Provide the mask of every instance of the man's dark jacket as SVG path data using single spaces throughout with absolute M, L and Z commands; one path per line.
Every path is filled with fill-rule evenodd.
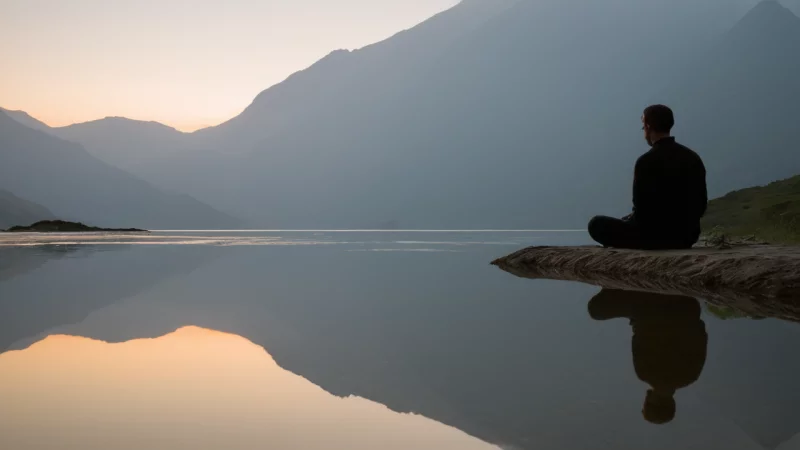
M 688 234 L 700 234 L 700 220 L 706 211 L 707 203 L 706 170 L 700 157 L 692 150 L 676 142 L 672 136 L 657 141 L 650 150 L 637 160 L 635 168 L 633 192 L 634 213 L 633 219 L 645 235 L 672 236 L 684 236 Z

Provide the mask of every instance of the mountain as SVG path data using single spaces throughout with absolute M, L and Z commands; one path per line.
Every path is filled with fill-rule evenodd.
M 469 0 L 385 41 L 354 51 L 338 51 L 261 93 L 241 115 L 222 125 L 190 134 L 193 148 L 203 149 L 130 170 L 162 187 L 188 193 L 267 227 L 333 228 L 364 227 L 392 221 L 403 227 L 582 227 L 593 212 L 626 210 L 632 162 L 644 146 L 636 124 L 643 107 L 657 89 L 683 70 L 682 62 L 709 43 L 735 20 L 719 3 L 701 4 L 687 0 L 616 0 L 618 9 L 587 0 L 494 2 Z M 680 28 L 684 30 L 672 39 L 662 38 Z
M 8 228 L 17 225 L 31 223 L 42 220 L 55 218 L 52 212 L 40 205 L 18 197 L 8 191 L 0 189 L 0 230 Z
M 161 160 L 173 157 L 181 157 L 184 152 L 195 151 L 187 134 L 160 123 L 134 120 L 121 117 L 112 117 L 60 127 L 51 127 L 23 111 L 12 111 L 0 108 L 11 118 L 28 127 L 81 145 L 92 155 L 121 169 L 135 173 L 144 167 L 159 164 Z
M 10 117 L 20 123 L 28 127 L 39 131 L 50 132 L 51 128 L 46 124 L 28 114 L 27 112 L 18 110 L 14 111 L 0 108 L 0 112 L 3 112 Z
M 248 108 L 238 116 L 218 126 L 200 130 L 190 135 L 193 148 L 200 149 L 187 157 L 138 168 L 136 174 L 167 188 L 189 192 L 219 207 L 228 207 L 238 215 L 248 217 L 265 226 L 307 227 L 322 221 L 287 216 L 282 218 L 275 217 L 289 212 L 285 209 L 266 218 L 260 208 L 277 206 L 251 197 L 272 197 L 295 188 L 276 179 L 262 186 L 258 182 L 274 177 L 274 170 L 257 162 L 258 166 L 250 168 L 249 154 L 273 147 L 268 140 L 283 133 L 292 134 L 297 132 L 315 135 L 337 125 L 327 123 L 331 114 L 347 120 L 353 114 L 349 111 L 363 102 L 390 105 L 396 95 L 394 85 L 401 85 L 416 77 L 447 48 L 519 2 L 519 0 L 468 0 L 445 12 L 437 15 L 412 29 L 401 32 L 387 40 L 355 51 L 339 50 L 333 52 L 310 67 L 259 94 Z M 306 198 L 294 198 L 290 195 L 284 198 L 295 205 L 291 209 L 317 209 L 316 201 L 305 204 Z M 348 222 L 359 227 L 390 221 L 394 218 L 381 216 L 376 220 Z M 276 147 L 274 154 L 280 159 L 285 150 Z M 239 178 L 245 172 L 248 179 Z
M 176 170 L 162 171 L 161 166 L 180 167 L 184 162 L 189 168 L 195 162 L 209 156 L 213 152 L 189 135 L 157 122 L 138 121 L 121 117 L 112 117 L 61 127 L 51 127 L 22 111 L 14 111 L 4 110 L 11 118 L 24 125 L 62 139 L 81 145 L 92 155 L 101 160 L 147 181 L 168 192 L 185 193 L 184 188 L 186 184 L 176 181 Z M 215 161 L 215 165 L 224 167 L 224 162 Z
M 728 233 L 735 235 L 755 235 L 770 242 L 800 241 L 800 175 L 787 179 L 771 183 L 767 185 L 738 190 L 710 202 L 703 226 L 707 231 L 720 226 Z
M 720 194 L 746 186 L 765 184 L 776 179 L 788 178 L 800 171 L 794 134 L 800 118 L 800 111 L 795 106 L 800 100 L 800 61 L 797 51 L 800 46 L 800 18 L 775 1 L 763 1 L 751 10 L 735 27 L 725 34 L 716 46 L 659 97 L 680 112 L 677 130 L 683 141 L 699 150 L 707 162 L 709 183 L 715 193 Z
M 796 17 L 773 0 L 758 5 L 742 18 L 740 9 L 753 1 L 635 0 L 592 1 L 510 0 L 497 2 L 469 0 L 385 41 L 354 51 L 339 50 L 258 95 L 242 114 L 221 125 L 185 135 L 153 124 L 108 119 L 53 132 L 83 144 L 91 153 L 169 191 L 184 192 L 260 226 L 282 228 L 360 228 L 391 222 L 402 228 L 579 228 L 595 213 L 625 214 L 630 208 L 631 173 L 635 159 L 647 149 L 638 127 L 643 107 L 659 100 L 674 106 L 679 124 L 675 131 L 681 141 L 696 148 L 708 165 L 710 194 L 720 195 L 738 187 L 764 183 L 800 171 L 783 146 L 793 138 L 790 127 L 796 116 L 782 99 L 796 96 Z
M 791 10 L 792 10 L 795 15 L 800 15 L 800 0 L 782 0 L 781 3 L 785 6 Z
M 58 217 L 65 220 L 83 221 L 107 227 L 123 228 L 133 226 L 152 228 L 218 228 L 235 226 L 238 221 L 188 196 L 168 194 L 141 180 L 90 155 L 80 146 L 22 125 L 0 111 L 0 188 L 22 193 L 30 200 L 44 205 Z
M 226 173 L 213 167 L 187 178 L 219 180 L 206 186 L 226 186 L 228 198 L 214 198 L 273 226 L 350 227 L 396 219 L 403 227 L 582 227 L 594 211 L 622 212 L 629 207 L 630 171 L 638 153 L 645 150 L 637 125 L 640 112 L 657 90 L 683 71 L 682 61 L 697 53 L 725 28 L 719 8 L 687 2 L 618 0 L 621 11 L 589 0 L 565 1 L 520 1 L 492 14 L 470 13 L 479 2 L 467 2 L 403 34 L 360 51 L 335 53 L 260 95 L 242 115 L 227 124 L 201 133 L 207 136 L 217 135 L 223 149 L 242 149 L 241 161 Z M 458 13 L 472 18 L 472 26 L 424 52 L 427 37 L 450 29 L 448 18 Z M 281 93 L 290 106 L 306 105 L 294 115 L 278 115 L 287 108 Z M 192 188 L 202 199 L 214 194 Z M 224 129 L 236 126 L 238 132 L 227 134 Z M 303 93 L 292 100 L 287 92 Z
M 463 35 L 520 0 L 467 0 L 446 13 L 438 15 L 411 31 L 405 31 L 384 42 L 352 52 L 342 50 L 334 52 L 307 70 L 298 73 L 260 94 L 242 114 L 219 126 L 191 133 L 182 133 L 161 124 L 114 117 L 57 128 L 50 128 L 43 124 L 36 128 L 69 141 L 81 144 L 92 155 L 148 181 L 163 189 L 176 192 L 190 192 L 210 202 L 218 209 L 227 210 L 229 205 L 239 203 L 233 209 L 244 215 L 250 214 L 254 205 L 249 200 L 237 202 L 236 174 L 244 162 L 241 156 L 252 150 L 256 144 L 292 123 L 308 123 L 319 109 L 351 97 L 350 93 L 364 84 L 372 84 L 374 93 L 380 93 L 383 83 L 406 76 L 416 66 L 435 57 L 446 47 Z M 23 113 L 12 117 L 27 125 L 34 119 Z M 406 66 L 404 71 L 394 69 L 399 65 Z M 223 185 L 216 185 L 208 180 L 218 180 Z
M 0 352 L 4 352 L 17 341 L 32 338 L 54 326 L 81 321 L 93 311 L 145 291 L 171 278 L 180 278 L 218 257 L 219 252 L 209 247 L 195 246 L 168 247 L 126 246 L 49 245 L 37 247 L 9 247 L 3 249 L 0 267 Z
M 147 122 L 118 117 L 109 117 L 104 119 L 55 128 L 51 128 L 48 132 L 63 139 L 81 144 L 92 155 L 124 170 L 135 172 L 138 167 L 159 163 L 161 159 L 178 155 L 191 150 L 186 134 L 165 125 L 155 122 Z
M 147 122 L 118 117 L 108 117 L 103 119 L 56 128 L 50 128 L 47 132 L 62 139 L 82 145 L 89 153 L 105 162 L 124 170 L 168 192 L 200 194 L 206 202 L 210 201 L 217 210 L 230 213 L 227 202 L 216 197 L 213 193 L 225 187 L 209 184 L 209 180 L 215 180 L 215 174 L 223 172 L 232 173 L 229 147 L 225 145 L 212 146 L 209 141 L 156 122 Z M 208 171 L 200 171 L 196 167 L 202 167 Z
M 331 53 L 307 69 L 294 74 L 284 81 L 260 93 L 251 104 L 238 116 L 218 126 L 199 130 L 195 133 L 195 137 L 218 142 L 234 139 L 245 150 L 290 125 L 297 120 L 306 120 L 317 113 L 319 109 L 344 101 L 352 101 L 354 96 L 366 89 L 377 95 L 385 94 L 386 88 L 411 76 L 416 71 L 439 56 L 447 47 L 521 1 L 517 0 L 466 0 L 449 10 L 439 14 L 409 30 L 403 31 L 386 40 L 354 51 L 338 50 Z

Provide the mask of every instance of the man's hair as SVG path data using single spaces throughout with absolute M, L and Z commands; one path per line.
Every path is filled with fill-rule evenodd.
M 652 130 L 659 133 L 669 133 L 673 127 L 675 123 L 673 111 L 668 106 L 658 104 L 660 105 L 651 105 L 644 110 L 644 123 Z

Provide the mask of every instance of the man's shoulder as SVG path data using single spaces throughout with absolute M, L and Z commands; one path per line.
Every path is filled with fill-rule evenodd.
M 669 148 L 673 150 L 681 150 L 693 153 L 695 153 L 693 149 L 677 141 L 675 137 L 670 137 L 669 139 L 665 139 L 663 143 L 663 148 Z
M 675 149 L 676 149 L 684 154 L 686 158 L 692 159 L 702 163 L 702 159 L 699 154 L 689 147 L 679 143 L 675 142 Z
M 673 141 L 673 145 L 674 147 L 693 154 L 697 154 L 694 150 L 687 146 L 676 141 Z
M 653 156 L 652 154 L 652 150 L 645 153 L 638 157 L 635 164 L 635 169 L 640 170 L 648 165 L 649 165 L 650 161 L 652 161 Z
M 676 155 L 680 155 L 683 157 L 692 159 L 701 160 L 699 154 L 689 147 L 680 143 L 673 139 L 669 141 L 664 143 L 664 145 L 660 146 L 661 149 L 666 150 L 663 154 L 664 157 L 674 158 Z
M 638 157 L 636 163 L 637 167 L 639 165 L 647 164 L 654 161 L 658 160 L 660 156 L 657 153 L 653 147 L 651 149 Z

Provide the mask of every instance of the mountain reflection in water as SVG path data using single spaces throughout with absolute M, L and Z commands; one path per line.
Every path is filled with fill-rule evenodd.
M 357 397 L 339 398 L 299 376 L 282 369 L 262 348 L 239 336 L 193 327 L 185 327 L 171 334 L 154 339 L 143 339 L 114 344 L 78 337 L 60 335 L 50 336 L 26 349 L 0 354 L 0 412 L 0 449 L 48 448 L 97 450 L 104 449 L 144 449 L 148 448 L 197 449 L 277 448 L 286 449 L 342 448 L 355 449 L 418 449 L 431 448 L 487 449 L 493 447 L 458 430 L 418 415 L 397 413 L 380 404 Z
M 417 419 L 466 438 L 434 441 L 425 428 L 403 429 L 422 441 L 397 440 L 408 448 L 456 449 L 487 443 L 506 449 L 671 449 L 791 450 L 800 448 L 800 391 L 793 389 L 800 374 L 800 325 L 774 319 L 752 320 L 733 311 L 712 311 L 701 298 L 600 290 L 584 284 L 514 278 L 487 264 L 499 255 L 529 243 L 574 244 L 569 236 L 534 233 L 340 234 L 315 237 L 337 245 L 269 246 L 77 246 L 66 252 L 51 252 L 46 247 L 0 248 L 0 352 L 0 362 L 29 353 L 58 336 L 81 336 L 79 348 L 105 348 L 109 354 L 123 352 L 133 344 L 176 342 L 162 337 L 188 325 L 243 337 L 254 361 L 273 359 L 283 369 L 297 375 L 339 404 L 366 402 L 381 411 L 374 416 Z M 43 359 L 11 381 L 0 376 L 0 450 L 118 448 L 113 439 L 118 434 L 133 448 L 292 448 L 307 435 L 327 436 L 332 423 L 312 410 L 294 415 L 266 414 L 269 406 L 249 399 L 265 389 L 251 379 L 268 380 L 256 363 L 227 364 L 228 379 L 217 375 L 231 356 L 206 343 L 207 359 L 170 356 L 135 364 L 172 370 L 163 384 L 132 376 L 133 366 L 112 391 L 110 360 L 72 372 Z M 358 423 L 338 425 L 350 435 L 318 443 L 321 448 L 388 447 L 360 429 Z M 385 249 L 456 248 L 458 252 L 369 251 Z M 53 357 L 86 362 L 79 353 L 64 350 Z M 296 435 L 298 440 L 275 441 L 275 436 Z M 336 413 L 337 420 L 356 416 Z M 514 245 L 485 244 L 509 241 Z

